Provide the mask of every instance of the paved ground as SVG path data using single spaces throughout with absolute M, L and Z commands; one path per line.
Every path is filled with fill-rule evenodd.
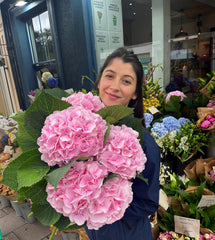
M 6 207 L 4 203 L 0 203 L 0 229 L 3 236 L 3 240 L 48 240 L 51 233 L 49 227 L 45 227 L 38 222 L 35 218 L 31 219 L 30 223 L 25 220 L 22 216 L 17 216 L 17 214 L 14 210 L 11 205 Z M 68 238 L 68 236 L 57 235 L 53 237 L 53 240 L 66 240 L 75 239 L 73 238 Z

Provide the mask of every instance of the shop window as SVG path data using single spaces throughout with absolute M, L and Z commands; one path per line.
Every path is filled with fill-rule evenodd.
M 204 3 L 204 1 L 181 2 L 178 0 L 171 0 L 171 42 L 170 40 L 171 48 L 171 65 L 170 69 L 171 75 L 171 83 L 168 90 L 181 90 L 187 93 L 191 91 L 194 92 L 198 85 L 198 78 L 206 78 L 215 68 L 213 53 L 213 40 L 214 42 L 213 34 L 215 25 L 213 20 L 215 13 L 215 4 L 211 2 Z M 173 85 L 175 89 L 172 89 Z
M 27 24 L 32 54 L 32 56 L 34 64 L 44 62 L 49 62 L 55 59 L 54 55 L 53 40 L 51 32 L 49 19 L 48 16 L 48 11 L 36 16 L 28 21 Z

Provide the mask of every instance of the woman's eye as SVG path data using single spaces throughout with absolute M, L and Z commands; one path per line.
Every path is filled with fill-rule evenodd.
M 104 76 L 109 79 L 113 78 L 113 76 L 108 74 Z
M 127 85 L 130 85 L 131 83 L 131 81 L 129 80 L 125 80 L 127 79 L 123 80 L 123 83 Z

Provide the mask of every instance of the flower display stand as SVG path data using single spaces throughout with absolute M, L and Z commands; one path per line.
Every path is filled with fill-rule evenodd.
M 0 196 L 0 200 L 1 204 L 5 207 L 9 207 L 11 205 L 9 200 L 2 196 Z

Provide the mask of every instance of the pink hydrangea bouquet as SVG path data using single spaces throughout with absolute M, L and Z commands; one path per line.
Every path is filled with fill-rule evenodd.
M 173 91 L 168 93 L 166 96 L 164 103 L 164 114 L 167 115 L 171 114 L 172 115 L 177 118 L 178 118 L 185 115 L 182 115 L 182 110 L 186 107 L 190 105 L 189 100 L 183 92 L 176 90 L 178 91 Z
M 182 92 L 177 90 L 175 91 L 169 92 L 167 96 L 166 97 L 165 102 L 166 104 L 169 100 L 170 102 L 171 96 L 179 96 L 180 97 L 180 101 L 184 101 L 182 100 L 187 96 Z
M 66 97 L 58 98 L 42 90 L 28 110 L 14 117 L 18 124 L 17 140 L 23 151 L 21 155 L 9 164 L 4 173 L 3 183 L 9 186 L 18 193 L 20 199 L 32 199 L 32 211 L 37 219 L 44 225 L 48 226 L 53 225 L 61 231 L 86 226 L 90 229 L 97 229 L 106 224 L 110 224 L 122 218 L 133 198 L 132 187 L 132 180 L 144 170 L 147 159 L 142 149 L 142 130 L 141 119 L 137 119 L 132 116 L 133 109 L 122 106 L 114 106 L 104 107 L 98 96 L 94 96 L 91 92 L 86 94 L 79 92 Z

